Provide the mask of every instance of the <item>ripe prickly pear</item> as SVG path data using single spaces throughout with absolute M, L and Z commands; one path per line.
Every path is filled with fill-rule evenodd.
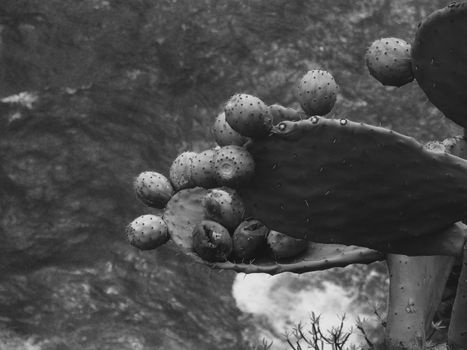
M 203 220 L 197 225 L 195 227 L 192 234 L 193 242 L 193 250 L 204 260 L 212 262 L 222 261 L 226 261 L 232 250 L 232 240 L 227 229 L 220 224 L 216 222 L 208 220 Z
M 272 122 L 266 104 L 258 98 L 254 96 L 246 94 L 236 94 L 229 99 L 224 108 L 226 121 L 237 132 L 244 136 L 259 138 L 268 135 L 272 126 Z
M 318 115 L 322 116 L 328 114 L 332 109 L 336 101 L 338 89 L 338 86 L 333 77 L 329 72 L 322 70 L 310 70 L 302 77 L 298 85 L 297 92 L 297 97 L 304 112 L 309 115 Z
M 365 58 L 367 66 L 371 75 L 384 85 L 400 87 L 412 81 L 414 77 L 411 66 L 411 45 L 402 39 L 394 38 L 384 38 L 375 41 L 371 44 L 366 53 Z
M 267 237 L 267 243 L 271 250 L 273 255 L 276 259 L 280 259 L 289 258 L 296 256 L 306 250 L 308 246 L 306 245 L 308 244 L 306 240 L 294 238 L 284 234 L 277 231 L 271 230 Z
M 194 183 L 192 174 L 193 166 L 193 161 L 197 155 L 196 153 L 192 152 L 184 152 L 178 155 L 172 164 L 169 171 L 169 176 L 172 184 L 174 188 L 178 191 L 182 189 L 193 187 Z
M 155 215 L 147 214 L 148 215 L 143 215 L 137 218 L 128 225 L 126 229 L 126 236 L 130 244 L 142 250 L 147 250 L 154 249 L 164 244 L 169 240 L 168 227 L 164 220 L 160 217 Z
M 240 134 L 231 127 L 226 121 L 225 112 L 221 112 L 217 117 L 212 128 L 213 135 L 216 142 L 219 146 L 234 145 L 242 146 L 248 139 Z
M 243 203 L 239 195 L 232 189 L 224 187 L 222 188 L 212 189 L 209 193 L 204 196 L 202 203 L 204 209 L 205 217 L 208 219 L 213 220 L 221 224 L 230 230 L 234 230 L 238 226 L 241 221 L 245 211 Z
M 161 209 L 164 208 L 169 199 L 173 196 L 174 190 L 169 180 L 163 175 L 159 173 L 150 171 L 146 171 L 138 175 L 134 182 L 134 189 L 139 199 L 148 206 Z
M 259 220 L 253 219 L 252 219 L 241 222 L 235 230 L 233 234 L 233 251 L 235 258 L 241 261 L 246 261 L 255 258 L 258 252 L 266 243 L 266 237 L 269 231 L 269 229 L 262 223 Z
M 216 175 L 219 183 L 226 186 L 235 186 L 247 182 L 254 174 L 255 165 L 253 158 L 245 148 L 239 146 L 232 145 L 219 148 L 215 156 L 215 163 L 214 163 Z
M 210 149 L 195 155 L 193 159 L 192 178 L 194 185 L 207 188 L 216 187 L 216 175 L 214 165 L 214 161 L 215 151 Z

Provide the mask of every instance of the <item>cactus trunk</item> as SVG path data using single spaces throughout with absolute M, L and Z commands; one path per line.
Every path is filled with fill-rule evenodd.
M 448 334 L 448 348 L 452 350 L 458 350 L 467 349 L 467 245 L 464 245 L 464 251 L 461 272 L 459 278 L 456 296 L 452 311 L 450 324 Z
M 404 255 L 388 254 L 387 261 L 390 277 L 389 304 L 385 341 L 387 349 L 425 349 L 427 333 L 430 329 L 434 314 L 441 300 L 442 294 L 454 261 L 454 257 L 438 256 L 427 256 L 409 257 Z

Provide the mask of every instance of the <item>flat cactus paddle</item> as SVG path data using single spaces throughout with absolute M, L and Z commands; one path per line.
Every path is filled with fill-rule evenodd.
M 284 272 L 302 273 L 307 272 L 345 266 L 356 263 L 369 263 L 384 259 L 384 254 L 367 248 L 330 244 L 308 243 L 307 249 L 297 257 L 277 262 L 266 252 L 252 262 L 209 262 L 203 260 L 193 252 L 192 235 L 193 228 L 205 218 L 201 203 L 208 190 L 201 188 L 195 188 L 180 191 L 172 197 L 166 207 L 163 217 L 167 224 L 172 241 L 186 254 L 192 256 L 197 262 L 205 264 L 216 269 L 232 270 L 247 273 L 261 273 L 276 274 Z
M 416 34 L 412 49 L 412 67 L 416 80 L 431 102 L 449 118 L 463 127 L 467 127 L 467 79 L 467 47 L 463 41 L 467 34 L 467 4 L 463 2 L 454 2 L 444 8 L 436 11 L 423 20 Z
M 386 129 L 353 122 L 344 119 L 338 120 L 312 117 L 298 122 L 285 121 L 274 126 L 270 137 L 252 142 L 248 148 L 256 163 L 255 175 L 249 183 L 237 189 L 251 215 L 263 222 L 271 229 L 316 242 L 360 245 L 373 248 L 387 242 L 439 233 L 456 222 L 464 218 L 467 211 L 467 161 L 443 152 L 428 150 L 411 138 Z

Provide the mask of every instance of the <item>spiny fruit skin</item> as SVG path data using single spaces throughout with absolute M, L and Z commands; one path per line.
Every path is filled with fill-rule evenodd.
M 394 86 L 399 87 L 413 81 L 414 77 L 411 65 L 411 45 L 402 39 L 396 38 L 383 38 L 373 42 L 368 49 L 365 56 L 365 61 L 371 75 L 385 86 Z
M 235 145 L 242 146 L 247 142 L 248 138 L 243 136 L 232 128 L 226 120 L 225 112 L 221 112 L 217 117 L 212 128 L 212 133 L 216 142 L 220 146 Z
M 148 214 L 139 217 L 132 221 L 126 228 L 126 237 L 130 244 L 142 250 L 149 250 L 154 249 L 166 243 L 169 239 L 168 228 L 166 223 L 160 216 Z
M 217 183 L 216 179 L 216 175 L 214 165 L 215 149 L 209 149 L 195 155 L 193 159 L 192 178 L 194 185 L 206 188 L 210 188 L 215 187 Z
M 197 155 L 195 152 L 184 152 L 179 155 L 175 159 L 170 168 L 169 173 L 170 180 L 172 184 L 176 191 L 178 191 L 182 189 L 194 187 L 193 175 L 192 174 L 193 166 L 193 162 Z
M 202 203 L 205 215 L 206 218 L 217 222 L 221 224 L 232 231 L 238 226 L 242 219 L 245 211 L 244 205 L 240 197 L 235 190 L 226 187 L 209 190 L 209 193 L 204 196 Z
M 257 97 L 247 94 L 236 94 L 229 99 L 224 108 L 226 121 L 233 129 L 242 135 L 254 138 L 260 138 L 268 135 L 272 126 L 272 122 L 268 112 L 268 109 L 265 103 Z
M 271 230 L 267 236 L 267 243 L 273 255 L 276 259 L 280 259 L 289 258 L 296 256 L 306 250 L 308 245 L 306 240 L 294 238 L 284 234 L 277 231 Z
M 219 223 L 209 220 L 203 220 L 197 225 L 195 227 L 192 234 L 193 242 L 193 250 L 204 260 L 211 262 L 215 262 L 226 261 L 232 251 L 232 240 L 228 230 Z
M 161 209 L 165 207 L 166 204 L 172 196 L 174 192 L 174 190 L 169 180 L 163 175 L 159 173 L 150 171 L 145 171 L 138 175 L 134 182 L 134 189 L 139 199 L 148 206 Z
M 242 221 L 233 233 L 233 253 L 235 258 L 240 261 L 245 261 L 252 260 L 266 243 L 266 237 L 269 231 L 269 230 L 261 221 L 254 219 Z
M 322 116 L 328 114 L 333 108 L 337 98 L 338 86 L 333 77 L 329 72 L 322 70 L 310 70 L 302 77 L 298 85 L 297 92 L 297 98 L 304 112 L 310 116 L 317 115 Z
M 214 165 L 217 179 L 220 185 L 234 187 L 244 183 L 251 179 L 254 174 L 255 168 L 255 163 L 252 156 L 250 154 L 245 148 L 239 146 L 232 145 L 219 148 L 215 155 L 215 161 Z

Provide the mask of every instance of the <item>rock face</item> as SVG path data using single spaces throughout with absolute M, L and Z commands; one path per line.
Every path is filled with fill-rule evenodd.
M 44 349 L 237 349 L 245 347 L 239 320 L 241 314 L 236 308 L 230 292 L 233 275 L 228 273 L 212 275 L 206 267 L 193 265 L 183 254 L 179 255 L 171 243 L 155 251 L 140 252 L 124 241 L 124 226 L 138 216 L 159 211 L 144 207 L 135 197 L 132 185 L 135 176 L 146 170 L 167 170 L 177 151 L 167 146 L 176 134 L 169 120 L 159 115 L 156 107 L 138 100 L 138 108 L 129 101 L 136 96 L 118 95 L 99 87 L 71 92 L 57 91 L 40 94 L 31 109 L 3 103 L 0 107 L 0 265 L 2 278 L 0 282 L 0 325 L 27 338 L 34 337 L 34 341 Z

